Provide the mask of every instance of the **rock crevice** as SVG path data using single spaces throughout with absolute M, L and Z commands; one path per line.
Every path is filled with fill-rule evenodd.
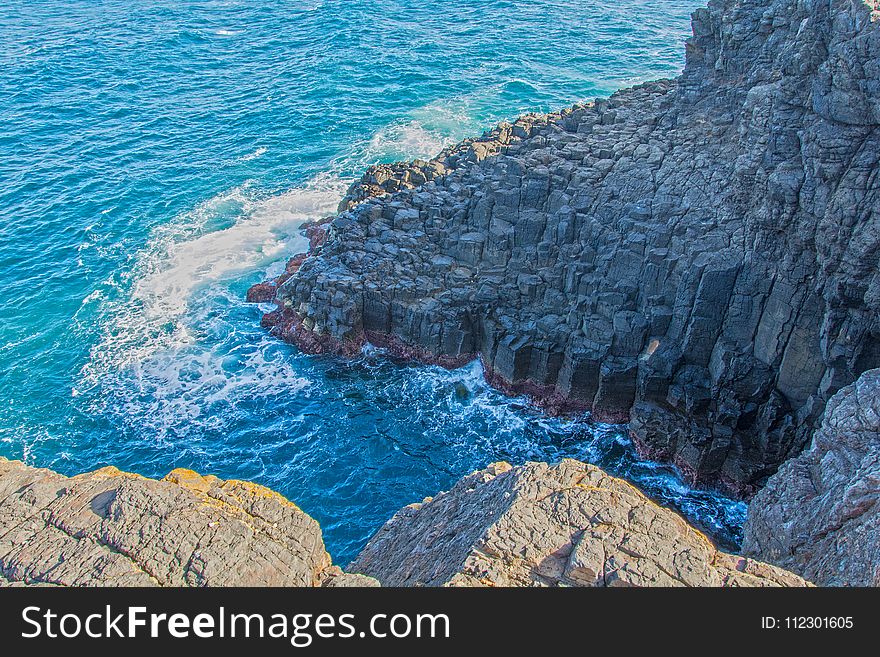
M 880 586 L 880 435 L 880 370 L 871 370 L 861 376 L 857 382 L 841 390 L 829 401 L 821 427 L 814 435 L 810 446 L 800 455 L 784 464 L 752 501 L 745 529 L 744 552 L 772 562 L 825 586 Z

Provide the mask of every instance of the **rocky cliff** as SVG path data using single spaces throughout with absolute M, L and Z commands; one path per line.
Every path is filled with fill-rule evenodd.
M 745 530 L 744 553 L 755 555 L 798 573 L 821 585 L 880 586 L 880 370 L 872 370 L 830 399 L 820 431 L 816 432 L 808 449 L 799 456 L 785 463 L 751 503 Z
M 502 462 L 462 479 L 449 492 L 402 509 L 371 540 L 350 568 L 374 576 L 387 586 L 804 586 L 804 580 L 779 568 L 756 561 L 719 552 L 706 537 L 691 527 L 677 514 L 654 504 L 627 482 L 613 478 L 596 467 L 568 459 L 554 466 L 536 462 L 514 468 Z
M 188 470 L 175 470 L 159 481 L 107 468 L 69 478 L 49 470 L 35 468 L 0 458 L 0 584 L 91 586 L 351 586 L 377 585 L 374 579 L 347 574 L 332 565 L 317 522 L 280 495 L 255 484 L 204 477 Z
M 307 351 L 353 353 L 367 340 L 406 356 L 453 366 L 480 355 L 490 381 L 505 391 L 528 394 L 552 411 L 591 410 L 598 419 L 626 421 L 643 453 L 676 462 L 695 483 L 720 485 L 749 496 L 787 459 L 801 452 L 831 395 L 880 363 L 880 225 L 880 166 L 880 37 L 875 0 L 716 0 L 694 14 L 686 67 L 679 79 L 654 82 L 616 93 L 611 98 L 543 117 L 529 117 L 447 151 L 434 161 L 373 168 L 350 192 L 324 238 L 313 240 L 313 256 L 299 261 L 279 285 L 265 288 L 259 300 L 275 299 L 279 305 L 263 324 Z

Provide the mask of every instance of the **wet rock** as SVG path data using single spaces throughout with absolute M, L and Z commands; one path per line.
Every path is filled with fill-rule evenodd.
M 751 502 L 745 530 L 744 552 L 799 573 L 821 585 L 836 586 L 880 586 L 880 435 L 880 370 L 875 369 L 865 373 L 853 384 L 842 389 L 829 401 L 821 427 L 815 434 L 809 448 L 797 457 L 785 463 Z
M 275 297 L 277 286 L 273 281 L 267 281 L 253 285 L 249 288 L 246 294 L 246 301 L 249 303 L 264 303 L 273 301 Z
M 454 392 L 455 396 L 458 401 L 465 401 L 471 398 L 471 393 L 468 387 L 464 383 L 459 381 L 455 383 L 454 388 Z
M 110 467 L 68 478 L 57 473 L 0 458 L 0 584 L 87 586 L 264 586 L 375 585 L 375 580 L 347 574 L 332 566 L 317 522 L 279 494 L 261 486 L 241 481 L 225 481 L 178 468 L 161 480 L 148 479 Z
M 373 167 L 349 191 L 320 248 L 275 294 L 288 324 L 306 328 L 276 332 L 310 350 L 346 349 L 373 334 L 405 354 L 455 366 L 479 354 L 492 384 L 513 394 L 529 394 L 554 413 L 592 408 L 598 419 L 630 421 L 633 438 L 644 454 L 674 460 L 696 483 L 721 486 L 739 495 L 751 496 L 785 460 L 803 450 L 832 394 L 880 362 L 880 274 L 877 267 L 880 145 L 879 24 L 866 4 L 849 0 L 716 0 L 694 14 L 686 67 L 680 78 L 643 84 L 591 103 L 543 116 L 531 115 L 446 150 L 433 160 Z
M 534 463 L 514 468 L 505 463 L 496 463 L 459 481 L 451 490 L 400 510 L 371 540 L 349 568 L 375 577 L 384 585 L 401 586 L 803 586 L 807 583 L 797 576 L 765 563 L 720 552 L 705 536 L 688 525 L 677 513 L 654 504 L 627 482 L 611 477 L 594 466 L 566 459 L 557 465 Z
M 323 219 L 315 222 L 307 222 L 302 224 L 300 228 L 309 240 L 310 252 L 314 252 L 324 244 L 328 235 L 327 225 L 333 220 L 333 217 L 327 217 Z

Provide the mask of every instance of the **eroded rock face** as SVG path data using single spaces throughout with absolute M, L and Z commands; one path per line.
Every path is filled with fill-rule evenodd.
M 332 566 L 317 522 L 285 498 L 261 486 L 241 481 L 226 481 L 185 470 L 175 470 L 160 482 L 109 468 L 68 478 L 56 473 L 0 458 L 0 584 L 49 584 L 69 586 L 261 586 L 376 585 L 370 578 L 347 574 Z
M 862 375 L 857 382 L 838 392 L 829 402 L 821 428 L 806 451 L 783 465 L 751 503 L 745 530 L 744 551 L 801 574 L 818 584 L 832 586 L 880 586 L 880 370 L 872 370 Z
M 501 462 L 461 479 L 450 491 L 402 509 L 371 540 L 350 568 L 377 578 L 384 585 L 407 586 L 805 586 L 803 579 L 774 566 L 720 552 L 705 536 L 688 525 L 677 513 L 654 504 L 627 482 L 610 476 L 594 466 L 569 459 L 556 465 L 533 463 L 514 468 Z
M 452 366 L 480 354 L 493 383 L 511 393 L 527 393 L 554 411 L 590 409 L 599 420 L 630 421 L 633 436 L 645 454 L 676 462 L 695 484 L 719 484 L 738 494 L 751 495 L 786 459 L 802 451 L 830 396 L 868 369 L 880 366 L 880 221 L 880 65 L 880 32 L 873 5 L 857 0 L 715 0 L 695 13 L 683 76 L 628 89 L 600 102 L 502 128 L 475 154 L 471 142 L 451 164 L 447 152 L 438 161 L 374 169 L 351 190 L 320 251 L 277 289 L 280 308 L 265 324 L 310 352 L 356 353 L 365 340 L 402 347 L 399 352 Z

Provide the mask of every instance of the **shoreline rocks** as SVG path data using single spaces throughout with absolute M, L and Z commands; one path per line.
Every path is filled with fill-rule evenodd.
M 802 578 L 765 563 L 720 552 L 705 536 L 690 526 L 675 512 L 658 506 L 625 481 L 611 477 L 595 466 L 567 459 L 558 464 L 530 463 L 516 468 L 501 462 L 463 478 L 449 491 L 402 509 L 374 536 L 349 568 L 371 575 L 387 586 L 807 586 Z
M 435 161 L 376 166 L 351 188 L 321 243 L 276 290 L 277 312 L 263 322 L 277 335 L 313 353 L 353 354 L 374 335 L 401 356 L 454 365 L 479 353 L 491 382 L 504 391 L 530 393 L 551 412 L 591 409 L 595 420 L 630 421 L 630 432 L 644 455 L 677 463 L 693 485 L 716 486 L 743 498 L 755 494 L 780 465 L 803 450 L 831 396 L 866 370 L 880 366 L 880 218 L 880 181 L 880 74 L 875 64 L 880 43 L 875 7 L 856 0 L 714 0 L 694 14 L 685 70 L 679 78 L 643 84 L 587 105 L 502 126 L 488 136 L 448 149 Z
M 157 481 L 110 467 L 71 477 L 0 458 L 0 586 L 307 586 L 354 587 L 385 585 L 532 586 L 536 585 L 727 586 L 805 586 L 803 579 L 758 561 L 722 553 L 673 511 L 659 507 L 623 480 L 615 479 L 594 466 L 569 460 L 553 465 L 532 463 L 515 468 L 501 462 L 463 478 L 447 493 L 403 509 L 378 532 L 347 571 L 331 564 L 318 523 L 281 495 L 253 483 L 223 480 L 180 469 Z
M 109 467 L 71 477 L 0 458 L 0 585 L 123 586 L 376 586 L 375 579 L 345 573 L 331 563 L 317 522 L 279 494 L 256 484 L 201 475 L 188 470 L 177 469 L 161 480 L 150 479 Z

